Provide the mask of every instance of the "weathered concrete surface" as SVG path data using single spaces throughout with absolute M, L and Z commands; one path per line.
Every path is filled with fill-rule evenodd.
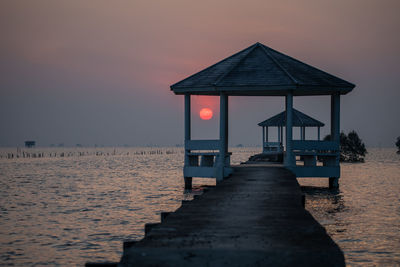
M 295 177 L 288 171 L 281 167 L 266 167 L 254 165 L 235 166 L 235 171 L 231 178 L 225 180 L 216 187 L 190 202 L 186 202 L 175 212 L 163 219 L 163 223 L 148 226 L 146 237 L 139 242 L 125 243 L 123 256 L 118 266 L 275 266 L 344 266 L 344 256 L 339 248 L 326 233 L 324 229 L 301 205 L 302 193 Z

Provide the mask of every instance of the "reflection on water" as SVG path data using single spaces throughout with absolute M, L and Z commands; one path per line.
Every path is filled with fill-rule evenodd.
M 144 236 L 144 223 L 160 221 L 159 214 L 163 211 L 173 211 L 179 207 L 182 199 L 191 199 L 194 194 L 201 194 L 203 185 L 215 185 L 214 179 L 194 179 L 194 191 L 184 193 L 182 174 L 183 150 L 178 148 L 165 148 L 154 150 L 147 148 L 51 148 L 43 149 L 37 148 L 28 151 L 37 155 L 42 152 L 45 157 L 7 158 L 9 153 L 17 153 L 6 149 L 0 150 L 0 265 L 82 265 L 87 261 L 98 261 L 105 260 L 118 261 L 122 251 L 122 241 L 128 239 L 139 239 Z M 400 264 L 400 155 L 396 154 L 394 149 L 370 149 L 365 164 L 341 164 L 340 190 L 328 190 L 328 179 L 299 179 L 306 196 L 306 207 L 323 226 L 344 251 L 347 264 L 390 265 Z M 250 155 L 258 153 L 258 149 L 232 149 L 232 163 L 237 164 L 247 159 Z
M 306 186 L 302 186 L 301 189 L 305 193 L 308 200 L 311 200 L 307 204 L 313 204 L 311 201 L 312 200 L 316 202 L 317 206 L 312 206 L 314 211 L 318 211 L 328 214 L 326 215 L 333 214 L 339 212 L 343 212 L 345 209 L 345 205 L 343 200 L 342 193 L 339 189 L 330 189 L 327 187 Z
M 148 148 L 34 148 L 21 152 L 14 149 L 0 149 L 0 265 L 12 264 L 17 265 L 82 265 L 88 261 L 99 261 L 103 260 L 118 261 L 122 252 L 122 241 L 142 238 L 144 234 L 144 223 L 160 221 L 160 213 L 164 211 L 175 211 L 183 199 L 191 199 L 194 194 L 201 194 L 201 185 L 215 185 L 214 179 L 193 179 L 194 190 L 190 192 L 184 192 L 182 173 L 183 150 L 179 148 L 152 149 Z M 233 164 L 246 160 L 248 156 L 255 153 L 255 149 L 234 149 Z M 30 157 L 16 156 L 29 153 Z
M 298 179 L 306 196 L 306 207 L 319 222 L 326 228 L 328 233 L 341 248 L 345 254 L 347 265 L 365 264 L 370 265 L 400 265 L 400 156 L 396 154 L 394 149 L 371 149 L 364 164 L 341 164 L 340 190 L 327 190 L 328 179 Z

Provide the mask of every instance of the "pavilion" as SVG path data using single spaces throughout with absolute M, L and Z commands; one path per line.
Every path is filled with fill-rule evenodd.
M 286 152 L 284 158 L 284 165 L 298 177 L 329 177 L 329 187 L 337 187 L 340 175 L 339 156 L 340 121 L 340 96 L 351 92 L 355 85 L 272 49 L 260 43 L 255 44 L 171 86 L 171 90 L 176 94 L 185 96 L 185 153 L 184 170 L 185 188 L 191 188 L 192 177 L 214 177 L 219 182 L 232 173 L 230 165 L 230 154 L 228 150 L 228 96 L 285 96 L 286 124 Z M 331 97 L 331 141 L 305 140 L 293 140 L 293 96 L 326 95 Z M 219 140 L 191 140 L 191 95 L 215 95 L 220 97 L 220 123 Z M 296 155 L 305 159 L 303 165 L 296 165 Z M 323 158 L 323 166 L 317 166 L 316 157 Z
M 283 153 L 283 129 L 286 125 L 286 110 L 268 119 L 257 124 L 262 127 L 262 140 L 263 154 L 279 154 Z M 306 132 L 306 127 L 316 127 L 318 130 L 317 134 L 318 142 L 320 139 L 320 127 L 324 127 L 324 123 L 321 122 L 293 108 L 292 121 L 292 127 L 299 127 L 300 131 L 300 140 L 305 140 Z M 271 142 L 269 139 L 269 127 L 277 127 L 278 132 L 277 135 L 277 142 Z

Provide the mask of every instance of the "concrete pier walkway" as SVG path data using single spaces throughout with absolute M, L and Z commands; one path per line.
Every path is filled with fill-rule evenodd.
M 299 185 L 294 175 L 282 167 L 270 167 L 259 165 L 242 165 L 234 168 L 234 174 L 230 177 L 192 201 L 184 202 L 176 212 L 167 215 L 162 213 L 162 224 L 146 224 L 146 236 L 138 242 L 125 242 L 123 255 L 118 266 L 278 266 L 345 266 L 343 253 L 326 233 L 324 228 L 302 207 L 302 193 Z

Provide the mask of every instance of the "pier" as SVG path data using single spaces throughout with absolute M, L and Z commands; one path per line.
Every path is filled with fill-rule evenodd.
M 185 152 L 183 174 L 186 189 L 191 189 L 193 178 L 215 178 L 218 185 L 193 201 L 185 202 L 175 213 L 161 213 L 161 223 L 145 225 L 145 238 L 139 241 L 125 242 L 123 256 L 118 266 L 320 266 L 345 266 L 343 253 L 327 234 L 325 230 L 304 208 L 305 201 L 296 177 L 329 177 L 329 188 L 339 187 L 340 169 L 339 161 L 340 153 L 340 97 L 352 91 L 355 85 L 277 51 L 260 43 L 257 43 L 225 59 L 170 86 L 174 94 L 184 96 L 184 120 Z M 231 166 L 230 161 L 231 154 L 228 150 L 229 130 L 229 98 L 234 96 L 285 97 L 285 111 L 280 114 L 281 118 L 279 137 L 279 148 L 284 140 L 283 166 L 274 166 L 259 164 L 245 164 L 241 166 Z M 330 126 L 331 140 L 321 141 L 318 134 L 318 140 L 306 140 L 305 135 L 305 114 L 301 115 L 301 124 L 296 124 L 296 117 L 300 113 L 294 109 L 294 98 L 300 96 L 315 96 L 318 95 L 330 97 Z M 219 139 L 211 140 L 192 140 L 191 120 L 191 95 L 210 95 L 219 96 Z M 301 140 L 293 140 L 293 126 L 301 126 Z M 268 141 L 264 132 L 263 143 Z M 319 122 L 316 126 L 320 127 L 324 124 Z M 283 126 L 285 130 L 285 138 L 283 138 Z
M 293 266 L 345 266 L 343 253 L 327 234 L 325 230 L 304 208 L 304 198 L 299 185 L 294 174 L 282 167 L 262 164 L 245 164 L 238 166 L 234 166 L 234 174 L 192 201 L 184 201 L 181 207 L 172 213 L 161 213 L 161 223 L 147 224 L 145 228 L 145 237 L 139 241 L 128 241 L 124 243 L 123 255 L 118 266 Z M 86 266 L 97 266 L 89 264 Z

